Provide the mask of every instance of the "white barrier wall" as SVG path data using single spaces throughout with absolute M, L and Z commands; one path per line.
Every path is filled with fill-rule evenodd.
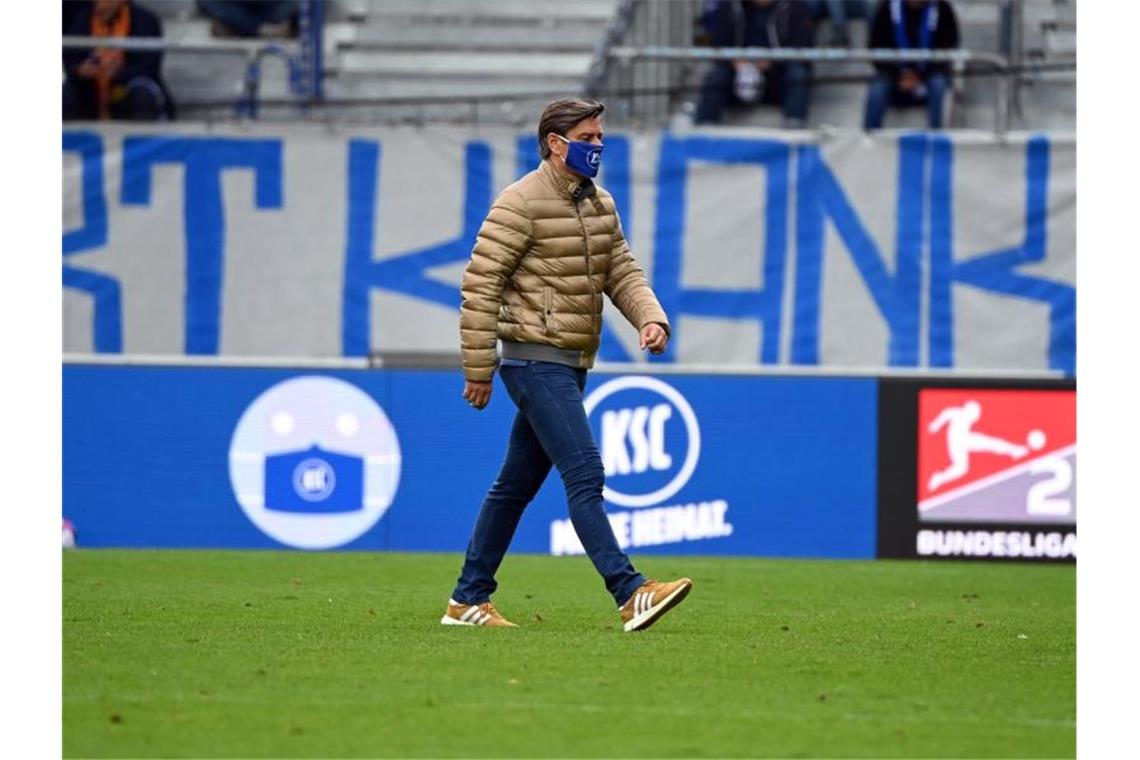
M 618 132 L 607 136 L 599 182 L 615 195 L 627 236 L 676 327 L 669 353 L 653 361 L 870 368 L 896 367 L 1075 372 L 1075 140 L 1073 136 L 912 133 L 805 135 L 749 130 Z M 64 352 L 275 357 L 341 357 L 393 351 L 457 352 L 459 283 L 477 229 L 496 192 L 537 164 L 534 134 L 499 130 L 389 128 L 355 131 L 273 126 L 213 128 L 182 124 L 163 128 L 129 125 L 75 127 L 64 130 Z M 642 362 L 633 330 L 608 306 L 601 360 Z

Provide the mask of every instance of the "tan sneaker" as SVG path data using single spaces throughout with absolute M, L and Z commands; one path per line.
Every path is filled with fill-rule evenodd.
M 517 625 L 507 620 L 498 612 L 490 601 L 477 605 L 470 605 L 459 603 L 452 599 L 449 599 L 447 610 L 441 620 L 441 624 L 449 625 L 508 627 L 518 627 Z
M 649 580 L 637 589 L 631 597 L 619 610 L 626 632 L 646 629 L 684 599 L 692 588 L 692 581 L 688 578 L 682 578 L 675 581 L 664 583 L 653 580 Z

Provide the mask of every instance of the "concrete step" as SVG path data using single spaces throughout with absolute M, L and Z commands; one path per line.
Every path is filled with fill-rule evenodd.
M 602 39 L 602 32 L 591 28 L 576 27 L 569 29 L 541 29 L 510 27 L 498 28 L 405 24 L 381 27 L 367 26 L 359 27 L 351 40 L 339 42 L 339 49 L 380 50 L 480 50 L 507 52 L 529 50 L 552 52 L 591 52 Z
M 210 31 L 211 22 L 203 17 L 169 19 L 163 23 L 163 33 L 165 38 L 172 40 L 200 41 L 212 39 Z
M 162 20 L 164 29 L 170 21 L 187 19 L 198 15 L 194 0 L 163 0 L 159 2 L 144 2 L 140 4 L 156 15 Z
M 356 40 L 362 28 L 361 24 L 354 21 L 332 21 L 325 24 L 323 40 L 323 56 L 327 66 L 330 62 L 335 66 L 338 61 L 337 57 L 342 46 L 351 44 Z
M 609 21 L 617 7 L 617 0 L 484 0 L 379 0 L 369 6 L 367 18 L 369 24 L 383 23 L 389 19 L 429 19 L 442 23 L 499 25 L 508 24 L 548 25 L 581 23 L 592 24 L 603 24 Z
M 429 52 L 391 52 L 356 50 L 342 50 L 334 67 L 338 74 L 361 74 L 373 76 L 459 77 L 484 77 L 533 79 L 548 77 L 584 77 L 593 58 L 588 54 L 554 53 L 538 55 L 492 52 L 467 53 Z
M 1044 40 L 1044 49 L 1048 55 L 1075 55 L 1077 50 L 1077 35 L 1075 29 L 1071 31 L 1065 30 L 1060 30 L 1052 31 L 1046 34 Z
M 481 124 L 500 124 L 530 130 L 549 98 L 538 98 L 525 101 L 416 104 L 392 104 L 357 106 L 327 106 L 320 111 L 320 118 L 346 124 L 404 123 L 409 124 L 438 123 Z M 291 109 L 274 109 L 286 118 Z
M 164 56 L 163 75 L 176 101 L 209 100 L 233 98 L 243 94 L 246 65 L 242 58 L 225 56 L 203 56 L 199 54 L 173 51 Z M 263 97 L 291 97 L 289 89 L 289 70 L 285 61 L 277 57 L 267 57 L 262 60 L 260 75 L 260 92 Z
M 239 56 L 205 56 L 197 53 L 170 51 L 164 55 L 163 73 L 176 101 L 180 99 L 197 99 L 209 97 L 229 97 L 241 93 L 246 70 L 245 60 Z
M 1059 5 L 1052 0 L 1022 0 L 1022 15 L 1024 20 L 1027 25 L 1038 25 L 1043 22 L 1049 22 L 1057 19 L 1059 15 Z
M 325 5 L 326 9 L 326 23 L 345 21 L 358 22 L 365 21 L 370 13 L 372 4 L 369 0 L 327 0 Z
M 544 95 L 552 93 L 574 94 L 581 88 L 581 77 L 550 77 L 537 81 L 522 79 L 480 79 L 445 77 L 436 78 L 347 76 L 339 75 L 325 78 L 325 90 L 328 98 L 387 98 L 410 99 L 445 98 L 469 98 L 478 97 L 491 100 L 495 98 L 540 93 Z
M 953 4 L 960 30 L 964 27 L 972 25 L 985 25 L 998 23 L 1001 11 L 1002 0 L 974 0 L 970 2 L 963 2 L 959 0 Z

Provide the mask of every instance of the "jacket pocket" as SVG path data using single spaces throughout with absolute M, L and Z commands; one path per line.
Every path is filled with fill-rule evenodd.
M 550 334 L 553 330 L 553 288 L 548 286 L 543 288 L 543 316 L 544 334 Z

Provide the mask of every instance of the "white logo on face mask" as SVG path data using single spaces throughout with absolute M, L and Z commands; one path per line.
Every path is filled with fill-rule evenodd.
M 322 459 L 310 458 L 303 461 L 294 471 L 293 480 L 294 487 L 298 495 L 302 498 L 309 501 L 319 501 L 327 497 L 335 488 L 336 482 L 335 471 Z
M 587 155 L 587 160 L 588 164 L 592 167 L 597 167 L 599 163 L 600 159 L 600 152 L 596 150 L 591 150 Z

